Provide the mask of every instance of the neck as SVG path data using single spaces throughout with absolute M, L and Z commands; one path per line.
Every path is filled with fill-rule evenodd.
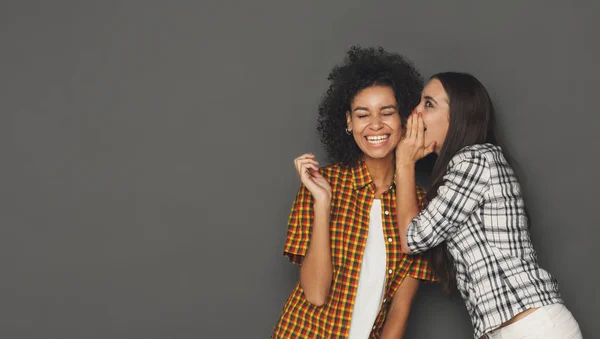
M 366 165 L 370 175 L 374 183 L 376 188 L 386 188 L 390 186 L 392 182 L 395 173 L 394 168 L 394 160 L 393 153 L 388 156 L 384 158 L 376 159 L 365 156 L 363 159 Z

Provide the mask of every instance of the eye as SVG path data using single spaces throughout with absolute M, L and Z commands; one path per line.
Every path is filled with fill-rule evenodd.
M 362 119 L 368 117 L 368 115 L 357 115 L 357 118 Z
M 382 114 L 384 116 L 392 116 L 396 113 L 394 112 L 387 112 Z
M 432 108 L 433 106 L 433 105 L 430 100 L 426 100 L 425 103 L 425 107 Z

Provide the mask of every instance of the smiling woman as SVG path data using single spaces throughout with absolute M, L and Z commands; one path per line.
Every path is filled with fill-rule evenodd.
M 402 254 L 396 218 L 394 151 L 403 134 L 403 122 L 419 101 L 422 84 L 422 78 L 412 64 L 399 55 L 379 49 L 352 47 L 342 65 L 334 67 L 329 77 L 331 84 L 319 108 L 319 130 L 322 141 L 333 165 L 321 169 L 313 154 L 305 154 L 295 159 L 295 167 L 302 183 L 294 201 L 288 222 L 288 231 L 284 253 L 293 263 L 300 264 L 300 279 L 286 303 L 271 338 L 401 338 L 404 333 L 413 298 L 421 280 L 433 281 L 434 277 L 424 257 Z M 417 187 L 420 206 L 424 208 L 425 191 Z

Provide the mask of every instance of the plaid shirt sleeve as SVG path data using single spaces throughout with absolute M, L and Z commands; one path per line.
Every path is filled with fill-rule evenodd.
M 302 184 L 297 193 L 288 218 L 288 225 L 287 236 L 284 248 L 284 255 L 293 263 L 300 264 L 308 248 L 314 216 L 313 211 L 314 199 L 308 189 Z
M 412 257 L 412 261 L 411 268 L 407 274 L 411 277 L 417 279 L 429 281 L 437 281 L 429 262 L 425 255 L 416 255 Z M 420 210 L 424 210 L 428 204 L 428 200 L 426 198 L 426 191 L 421 187 L 417 185 L 416 189 L 418 204 Z
M 457 154 L 451 161 L 442 183 L 438 190 L 437 195 L 421 213 L 409 225 L 407 232 L 408 248 L 414 253 L 419 253 L 434 247 L 451 237 L 481 203 L 485 192 L 489 189 L 490 171 L 489 166 L 483 155 L 476 151 L 468 151 Z

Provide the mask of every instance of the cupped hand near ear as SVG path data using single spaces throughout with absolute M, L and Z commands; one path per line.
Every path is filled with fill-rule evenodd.
M 413 165 L 419 160 L 425 157 L 433 152 L 435 148 L 436 142 L 434 141 L 427 145 L 425 145 L 424 135 L 425 137 L 425 129 L 421 113 L 412 113 L 407 120 L 406 132 L 396 148 L 396 166 Z

